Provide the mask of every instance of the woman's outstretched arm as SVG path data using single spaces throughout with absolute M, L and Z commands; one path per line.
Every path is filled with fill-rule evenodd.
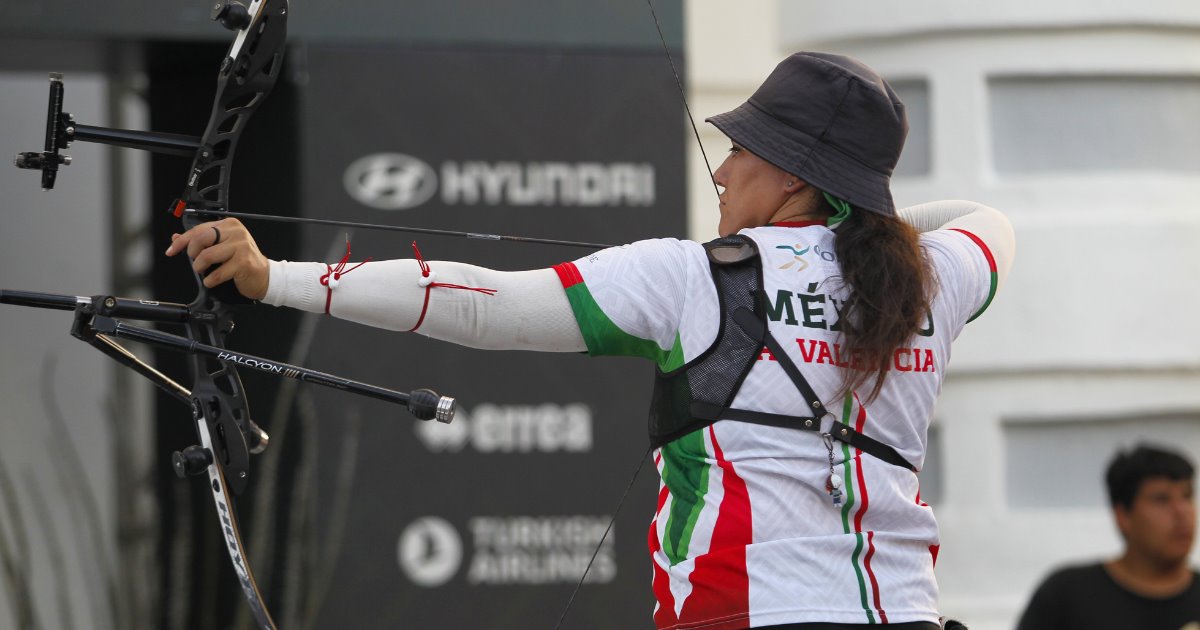
M 293 263 L 268 260 L 259 250 L 249 232 L 236 218 L 196 225 L 186 233 L 174 235 L 166 254 L 170 257 L 186 250 L 198 273 L 213 269 L 203 281 L 210 288 L 232 280 L 241 294 L 251 299 L 313 312 L 325 312 L 341 318 L 393 330 L 412 330 L 428 336 L 476 348 L 577 352 L 587 349 L 558 276 L 552 269 L 515 272 L 503 272 L 455 262 L 431 261 L 428 265 L 429 275 L 417 260 L 393 260 L 367 263 L 337 275 L 325 263 Z

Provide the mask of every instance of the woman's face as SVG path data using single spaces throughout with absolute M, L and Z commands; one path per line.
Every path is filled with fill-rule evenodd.
M 720 195 L 720 220 L 717 232 L 723 237 L 737 233 L 741 229 L 766 225 L 789 198 L 789 182 L 797 179 L 735 143 L 731 147 L 727 157 L 713 175 L 715 183 L 723 189 Z

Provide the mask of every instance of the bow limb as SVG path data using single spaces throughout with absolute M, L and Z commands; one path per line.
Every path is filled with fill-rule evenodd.
M 721 193 L 715 181 L 712 168 L 700 138 L 698 130 L 691 112 L 683 85 L 664 35 L 652 0 L 646 0 L 649 11 L 661 43 L 663 51 L 672 72 L 684 110 L 714 187 L 719 202 Z M 565 621 L 579 591 L 585 580 L 599 550 L 603 545 L 631 488 L 636 481 L 646 460 L 651 458 L 652 448 L 642 455 L 627 487 L 613 511 L 613 517 L 597 545 L 584 571 L 568 599 L 556 624 L 554 630 L 559 630 Z
M 288 0 L 253 0 L 247 8 L 235 3 L 217 2 L 211 17 L 237 34 L 219 69 L 216 94 L 208 123 L 196 150 L 185 188 L 174 208 L 186 231 L 201 221 L 195 214 L 184 214 L 184 209 L 228 209 L 233 160 L 247 121 L 272 89 L 281 70 L 287 30 Z M 273 629 L 275 625 L 255 581 L 248 562 L 230 493 L 241 494 L 249 479 L 249 452 L 245 435 L 259 432 L 251 421 L 243 386 L 234 364 L 193 353 L 189 358 L 193 384 L 190 398 L 201 458 L 193 466 L 192 474 L 204 463 L 203 454 L 207 453 L 207 472 L 226 548 L 253 617 L 259 628 Z M 202 275 L 193 271 L 198 293 L 188 308 L 191 315 L 186 326 L 187 337 L 194 342 L 224 349 L 226 335 L 234 328 L 230 303 L 244 302 L 228 284 L 214 291 L 204 287 Z

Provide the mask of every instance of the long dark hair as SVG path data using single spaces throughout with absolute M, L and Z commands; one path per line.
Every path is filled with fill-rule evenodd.
M 898 218 L 855 208 L 837 229 L 836 252 L 841 270 L 841 281 L 848 290 L 848 296 L 841 310 L 840 323 L 844 356 L 851 356 L 851 369 L 845 369 L 841 386 L 844 393 L 853 392 L 874 378 L 874 383 L 865 401 L 873 400 L 880 392 L 890 369 L 894 351 L 908 343 L 925 322 L 935 285 L 932 270 L 919 244 L 918 231 Z

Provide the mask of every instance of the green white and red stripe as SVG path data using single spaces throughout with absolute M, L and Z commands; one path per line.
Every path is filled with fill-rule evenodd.
M 990 274 L 990 285 L 988 295 L 983 304 L 966 322 L 969 323 L 980 316 L 988 307 L 997 293 L 998 283 L 997 263 L 991 251 L 983 240 L 976 235 L 964 229 L 956 228 L 952 228 L 951 231 L 958 232 L 965 235 L 973 241 L 981 250 L 986 259 Z
M 863 520 L 869 506 L 869 494 L 862 463 L 862 450 L 852 449 L 846 444 L 840 442 L 843 455 L 843 475 L 846 491 L 846 499 L 842 509 L 843 532 L 854 535 L 856 542 L 851 561 L 858 587 L 861 604 L 869 624 L 888 623 L 887 616 L 882 606 L 878 581 L 871 567 L 871 560 L 875 552 L 874 541 L 874 532 L 862 530 Z M 853 424 L 856 431 L 863 432 L 867 417 L 866 407 L 858 403 L 857 396 L 846 395 L 843 400 L 842 423 L 851 424 L 851 415 L 856 406 L 858 411 Z
M 682 367 L 684 361 L 678 334 L 673 346 L 665 350 L 653 342 L 627 333 L 614 323 L 600 307 L 584 282 L 575 263 L 565 262 L 553 267 L 563 285 L 590 354 L 594 356 L 637 356 L 653 360 L 663 372 Z

